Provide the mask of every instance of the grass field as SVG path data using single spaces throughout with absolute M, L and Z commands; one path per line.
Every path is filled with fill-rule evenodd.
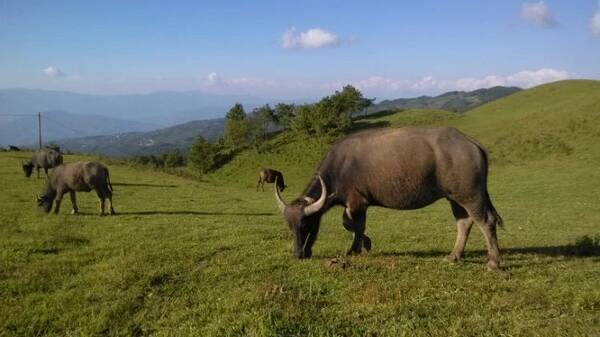
M 275 204 L 272 192 L 255 192 L 256 171 L 261 165 L 282 168 L 287 178 L 286 200 L 297 196 L 308 181 L 328 144 L 318 140 L 295 141 L 283 134 L 272 139 L 273 151 L 261 155 L 249 150 L 201 181 L 109 162 L 117 217 L 97 217 L 98 203 L 93 193 L 79 193 L 80 216 L 69 216 L 70 200 L 64 200 L 60 216 L 39 214 L 33 201 L 45 180 L 24 178 L 18 166 L 25 153 L 0 153 L 0 336 L 404 336 L 600 336 L 600 243 L 600 203 L 600 84 L 590 81 L 570 81 L 531 89 L 483 106 L 460 117 L 437 111 L 413 111 L 365 119 L 361 126 L 453 125 L 483 141 L 492 156 L 489 186 L 493 201 L 506 223 L 506 229 L 498 231 L 505 272 L 486 272 L 483 237 L 476 229 L 472 232 L 463 263 L 452 265 L 442 260 L 454 245 L 455 229 L 449 206 L 444 200 L 416 212 L 370 208 L 366 231 L 373 241 L 373 249 L 368 255 L 344 257 L 352 236 L 341 227 L 341 209 L 335 208 L 326 215 L 311 260 L 296 261 L 291 254 L 291 236 Z M 84 159 L 67 155 L 65 161 Z

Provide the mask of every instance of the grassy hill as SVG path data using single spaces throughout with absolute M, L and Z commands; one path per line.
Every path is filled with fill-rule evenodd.
M 109 162 L 117 217 L 97 217 L 97 200 L 92 193 L 79 193 L 80 216 L 69 216 L 70 202 L 65 200 L 59 216 L 38 214 L 33 200 L 44 180 L 25 179 L 17 166 L 27 153 L 0 153 L 0 205 L 0 336 L 90 336 L 405 336 L 592 336 L 600 333 L 599 244 L 592 238 L 600 234 L 600 175 L 599 126 L 600 83 L 592 81 L 563 81 L 524 91 L 458 116 L 439 110 L 412 111 L 376 116 L 358 121 L 357 127 L 415 125 L 452 125 L 480 139 L 491 152 L 490 193 L 507 226 L 498 234 L 506 273 L 485 272 L 485 246 L 480 233 L 474 229 L 467 247 L 465 263 L 451 265 L 441 260 L 454 244 L 455 228 L 449 207 L 444 200 L 422 210 L 404 211 L 370 208 L 366 231 L 374 242 L 371 254 L 347 258 L 342 255 L 351 243 L 351 234 L 340 225 L 342 209 L 333 209 L 324 217 L 312 260 L 298 261 L 291 257 L 291 235 L 278 211 L 271 192 L 255 192 L 256 170 L 262 166 L 280 167 L 286 175 L 285 199 L 295 197 L 304 187 L 329 145 L 327 141 L 310 139 L 300 141 L 282 133 L 270 141 L 271 151 L 263 154 L 247 150 L 218 171 L 199 181 Z M 66 156 L 66 162 L 88 158 Z
M 377 112 L 396 109 L 413 109 L 417 108 L 426 109 L 439 109 L 456 112 L 463 112 L 486 103 L 515 93 L 521 90 L 519 87 L 509 87 L 497 86 L 490 88 L 485 88 L 467 92 L 463 91 L 451 91 L 434 97 L 428 96 L 423 96 L 412 98 L 405 98 L 390 100 L 385 100 L 369 108 L 368 112 Z

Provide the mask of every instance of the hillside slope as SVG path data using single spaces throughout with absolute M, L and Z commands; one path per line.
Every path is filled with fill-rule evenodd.
M 65 149 L 77 153 L 100 154 L 118 157 L 122 157 L 138 155 L 158 154 L 176 149 L 185 151 L 199 135 L 209 140 L 214 140 L 222 135 L 225 125 L 225 118 L 216 119 L 193 121 L 170 127 L 144 132 L 132 132 L 99 136 L 56 140 L 55 142 Z
M 573 160 L 582 159 L 600 162 L 600 116 L 600 81 L 582 80 L 567 80 L 544 85 L 520 92 L 484 105 L 460 115 L 439 110 L 409 110 L 388 114 L 374 115 L 357 121 L 357 129 L 372 127 L 399 127 L 407 125 L 453 126 L 480 140 L 490 153 L 492 166 L 523 163 L 534 160 Z M 283 134 L 271 140 L 266 153 L 257 154 L 254 150 L 247 150 L 212 175 L 215 179 L 250 185 L 259 168 L 265 166 L 279 169 L 294 178 L 311 176 L 331 142 L 317 139 L 297 139 L 291 135 Z
M 368 109 L 369 114 L 387 110 L 398 109 L 439 109 L 456 112 L 463 112 L 486 103 L 512 94 L 523 89 L 516 87 L 509 87 L 497 86 L 490 88 L 485 88 L 467 92 L 463 91 L 452 91 L 436 96 L 422 96 L 414 98 L 405 98 L 390 100 L 385 100 L 373 106 Z

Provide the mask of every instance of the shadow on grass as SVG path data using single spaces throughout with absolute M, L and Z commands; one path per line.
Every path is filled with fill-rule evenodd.
M 123 186 L 142 187 L 156 187 L 175 188 L 179 186 L 175 185 L 169 185 L 159 184 L 139 183 L 127 183 L 115 182 L 117 183 L 112 183 L 113 186 Z
M 353 123 L 350 133 L 355 133 L 353 132 L 361 131 L 366 129 L 379 128 L 383 128 L 391 126 L 390 122 L 386 121 L 371 122 L 361 121 L 357 121 Z
M 384 117 L 398 113 L 404 111 L 404 109 L 386 109 L 377 112 L 368 114 L 365 116 L 366 115 L 362 115 L 354 116 L 355 120 L 366 120 L 379 118 Z
M 191 211 L 140 211 L 138 212 L 117 212 L 116 216 L 121 215 L 195 215 L 218 216 L 273 216 L 278 214 L 264 212 L 260 213 L 238 212 L 213 212 Z
M 600 245 L 565 245 L 563 246 L 546 246 L 526 247 L 510 248 L 500 249 L 501 255 L 509 255 L 526 254 L 543 255 L 553 257 L 558 257 L 562 256 L 567 257 L 591 257 L 600 256 Z M 384 252 L 372 254 L 375 256 L 410 256 L 419 258 L 436 257 L 446 257 L 451 251 L 429 250 L 426 251 L 389 252 L 391 253 Z M 486 256 L 488 251 L 482 250 L 477 250 L 475 251 L 465 251 L 465 257 L 482 256 Z

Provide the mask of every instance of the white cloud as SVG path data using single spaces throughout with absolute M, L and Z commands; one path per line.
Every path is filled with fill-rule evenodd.
M 206 84 L 209 85 L 216 85 L 219 81 L 220 79 L 217 73 L 215 72 L 210 72 L 206 77 Z
M 268 87 L 274 85 L 273 81 L 266 80 L 258 78 L 244 77 L 232 77 L 234 78 L 223 77 L 219 75 L 215 72 L 211 72 L 205 76 L 204 85 L 207 87 L 211 87 L 217 89 L 222 89 L 226 88 L 231 89 L 241 89 L 243 90 L 261 87 Z
M 558 25 L 558 23 L 553 16 L 550 10 L 543 1 L 532 3 L 523 3 L 521 10 L 521 16 L 523 20 L 536 24 L 543 27 L 554 27 Z
M 496 86 L 517 86 L 523 88 L 527 88 L 546 83 L 570 78 L 572 76 L 568 72 L 549 68 L 543 68 L 538 70 L 527 70 L 504 76 L 496 75 L 490 75 L 479 78 L 466 77 L 453 80 L 437 79 L 432 76 L 426 76 L 419 80 L 415 81 L 411 81 L 399 79 L 393 79 L 376 76 L 353 82 L 352 84 L 364 91 L 380 94 L 394 95 L 404 94 L 409 95 L 422 94 L 426 93 L 431 94 L 457 90 L 464 91 L 468 91 Z
M 49 66 L 43 70 L 44 74 L 50 77 L 57 78 L 61 77 L 65 77 L 66 75 L 62 70 L 55 66 Z
M 281 39 L 281 46 L 285 49 L 312 49 L 339 45 L 340 41 L 339 37 L 335 34 L 320 28 L 312 28 L 302 32 L 298 33 L 294 27 L 292 27 L 284 32 Z
M 599 9 L 591 19 L 590 18 L 589 27 L 590 33 L 595 36 L 599 36 L 600 38 L 600 11 Z

